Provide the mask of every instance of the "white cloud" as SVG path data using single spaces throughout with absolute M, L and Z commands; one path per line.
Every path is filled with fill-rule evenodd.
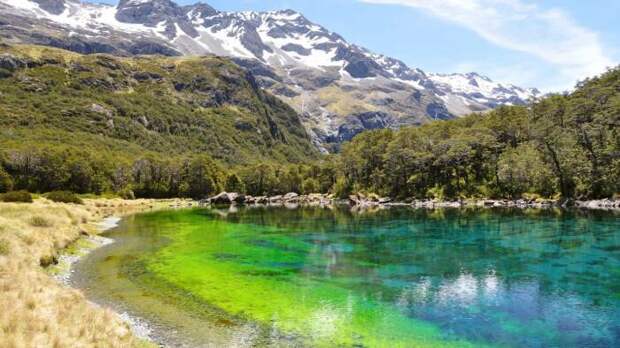
M 532 55 L 553 65 L 571 82 L 604 72 L 607 67 L 614 65 L 613 61 L 606 55 L 597 33 L 576 23 L 569 15 L 558 9 L 544 9 L 537 5 L 524 2 L 523 0 L 358 0 L 366 3 L 402 5 L 424 10 L 437 17 L 456 23 L 473 31 L 486 40 L 498 46 Z

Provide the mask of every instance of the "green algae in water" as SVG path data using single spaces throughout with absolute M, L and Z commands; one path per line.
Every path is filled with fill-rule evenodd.
M 109 235 L 126 242 L 101 250 L 97 267 L 89 267 L 98 282 L 91 285 L 105 288 L 102 292 L 133 307 L 151 297 L 160 297 L 172 308 L 184 309 L 210 325 L 210 330 L 224 329 L 228 326 L 254 327 L 259 334 L 247 335 L 242 345 L 276 346 L 459 347 L 499 346 L 512 347 L 607 347 L 620 345 L 619 255 L 620 231 L 617 216 L 610 214 L 527 210 L 450 210 L 434 211 L 395 209 L 365 214 L 354 214 L 347 210 L 312 208 L 290 210 L 282 208 L 252 208 L 229 212 L 196 209 L 142 214 L 127 220 Z M 122 293 L 128 287 L 107 287 L 100 274 L 114 270 L 114 278 L 142 290 L 129 295 Z

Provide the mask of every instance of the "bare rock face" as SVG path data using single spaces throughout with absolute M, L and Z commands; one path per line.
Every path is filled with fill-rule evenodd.
M 116 18 L 119 22 L 145 24 L 154 26 L 163 21 L 182 16 L 183 12 L 175 3 L 169 0 L 153 0 L 149 1 L 135 0 L 120 0 L 117 7 Z
M 187 16 L 188 8 L 179 6 L 171 0 L 151 0 L 147 1 L 141 0 L 121 0 L 117 6 L 116 19 L 120 22 L 127 23 L 142 24 L 148 27 L 155 27 L 163 25 L 163 32 L 160 32 L 171 40 L 181 34 L 185 34 L 195 38 L 198 34 L 195 28 Z M 204 6 L 200 9 L 205 10 Z
M 380 76 L 388 76 L 387 72 L 385 71 L 377 61 L 368 56 L 361 50 L 356 47 L 349 47 L 342 45 L 338 47 L 336 54 L 336 59 L 347 62 L 344 69 L 346 71 L 354 78 L 370 78 Z
M 11 72 L 17 70 L 17 69 L 27 67 L 29 64 L 29 62 L 25 60 L 9 54 L 3 54 L 1 55 L 0 56 L 0 68 Z
M 51 14 L 58 15 L 64 12 L 66 7 L 65 4 L 65 0 L 33 0 L 34 2 L 38 4 L 40 8 L 46 11 Z
M 117 6 L 72 0 L 0 0 L 0 38 L 8 41 L 53 46 L 81 53 L 106 53 L 123 56 L 148 54 L 175 55 L 199 55 L 212 54 L 231 57 L 257 77 L 256 86 L 275 94 L 301 114 L 306 129 L 320 149 L 327 150 L 335 143 L 349 140 L 363 130 L 423 124 L 430 121 L 450 119 L 472 112 L 482 112 L 505 104 L 520 105 L 541 94 L 538 90 L 497 83 L 479 74 L 434 74 L 410 67 L 400 60 L 374 53 L 363 47 L 348 42 L 338 34 L 311 22 L 300 13 L 290 10 L 263 12 L 221 12 L 204 3 L 182 6 L 171 0 L 120 0 Z M 210 106 L 228 102 L 225 96 L 212 91 L 203 104 Z M 102 14 L 114 11 L 116 23 Z M 73 17 L 72 26 L 62 22 L 67 17 Z M 126 25 L 131 25 L 134 30 L 126 31 Z
M 364 131 L 388 128 L 394 123 L 390 115 L 384 112 L 366 112 L 364 113 L 354 114 L 347 117 L 347 122 L 339 127 L 337 142 L 343 142 L 351 140 L 358 134 Z

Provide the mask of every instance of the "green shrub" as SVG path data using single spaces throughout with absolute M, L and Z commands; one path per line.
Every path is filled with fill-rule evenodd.
M 8 255 L 9 253 L 9 247 L 8 242 L 4 240 L 0 240 L 0 255 Z
M 540 194 L 527 192 L 522 194 L 522 198 L 529 201 L 537 201 L 541 199 L 542 198 Z
M 351 193 L 351 189 L 350 184 L 346 179 L 342 177 L 338 177 L 336 181 L 333 186 L 332 190 L 334 194 L 337 198 L 344 199 L 348 198 Z
M 29 221 L 30 225 L 34 227 L 51 227 L 52 225 L 52 223 L 50 221 L 43 217 L 39 216 L 33 216 Z
M 12 190 L 13 188 L 13 180 L 11 176 L 0 166 L 0 192 L 7 192 Z
M 225 185 L 225 189 L 227 192 L 231 192 L 244 193 L 245 191 L 245 186 L 242 181 L 237 174 L 233 173 L 230 173 L 227 177 Z
M 446 196 L 445 191 L 445 189 L 439 185 L 435 185 L 435 186 L 427 190 L 427 194 L 426 194 L 428 198 L 435 199 L 440 201 L 444 200 Z
M 0 68 L 0 79 L 11 77 L 13 74 L 12 72 L 6 69 L 2 68 Z
M 47 267 L 53 265 L 58 264 L 58 257 L 55 255 L 45 255 L 40 258 L 40 265 L 43 267 Z
M 319 184 L 317 180 L 313 178 L 306 178 L 302 183 L 302 190 L 304 194 L 306 194 L 317 193 L 320 189 Z
M 83 204 L 83 203 L 82 199 L 72 192 L 68 191 L 55 191 L 49 193 L 45 195 L 46 198 L 52 201 L 60 203 L 64 203 Z
M 32 195 L 29 192 L 25 191 L 12 191 L 4 194 L 0 195 L 0 201 L 7 202 L 33 203 Z

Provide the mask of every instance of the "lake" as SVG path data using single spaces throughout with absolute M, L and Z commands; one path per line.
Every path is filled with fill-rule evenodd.
M 159 341 L 175 346 L 388 347 L 620 347 L 620 223 L 619 214 L 587 211 L 487 209 L 419 210 L 399 208 L 354 213 L 348 208 L 265 208 L 164 210 L 131 216 L 105 235 L 118 242 L 98 249 L 78 263 L 73 281 L 90 299 L 147 320 Z

